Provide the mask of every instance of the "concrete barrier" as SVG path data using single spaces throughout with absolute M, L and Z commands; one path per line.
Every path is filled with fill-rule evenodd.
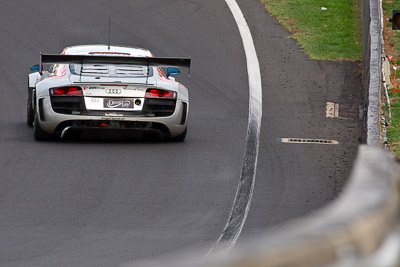
M 341 197 L 335 201 L 328 207 L 305 218 L 296 220 L 285 226 L 269 230 L 261 238 L 246 245 L 235 248 L 228 256 L 218 255 L 199 266 L 247 266 L 251 267 L 262 266 L 267 267 L 271 266 L 301 267 L 324 266 L 330 264 L 340 264 L 344 262 L 352 261 L 352 266 L 367 266 L 355 264 L 375 255 L 388 236 L 395 231 L 399 220 L 400 202 L 400 169 L 387 152 L 377 148 L 364 145 L 359 148 L 359 153 L 351 176 L 350 183 L 345 189 Z M 396 251 L 397 255 L 400 255 L 400 251 Z
M 175 254 L 161 260 L 129 264 L 125 266 L 135 266 L 214 267 L 306 267 L 323 266 L 358 267 L 398 267 L 400 263 L 400 229 L 399 225 L 400 207 L 400 166 L 396 163 L 388 152 L 373 146 L 361 145 L 359 150 L 349 183 L 340 196 L 327 207 L 304 218 L 295 220 L 288 224 L 270 229 L 263 233 L 254 239 L 236 246 L 228 253 L 220 252 L 210 255 L 206 258 L 200 259 L 198 253 Z
M 363 81 L 365 94 L 365 98 L 367 105 L 365 120 L 366 143 L 370 145 L 380 145 L 382 138 L 380 127 L 381 105 L 381 90 L 382 86 L 381 67 L 381 54 L 382 50 L 381 33 L 380 7 L 379 0 L 366 0 L 361 2 L 362 39 L 363 47 L 363 56 L 362 60 L 363 64 Z

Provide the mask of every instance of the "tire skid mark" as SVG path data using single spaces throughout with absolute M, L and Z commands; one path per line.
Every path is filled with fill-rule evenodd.
M 255 180 L 258 155 L 262 112 L 262 89 L 260 69 L 255 47 L 251 33 L 243 14 L 235 0 L 225 0 L 237 24 L 242 39 L 246 57 L 249 82 L 249 112 L 245 151 L 240 178 L 233 206 L 227 223 L 222 233 L 208 254 L 221 251 L 228 252 L 234 246 L 242 230 L 247 217 L 250 206 Z

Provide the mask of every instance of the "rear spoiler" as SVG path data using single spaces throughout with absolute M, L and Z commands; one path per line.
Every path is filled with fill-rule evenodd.
M 41 67 L 40 73 L 42 70 L 42 64 L 83 64 L 87 63 L 92 64 L 128 64 L 149 66 L 164 67 L 184 67 L 189 69 L 189 73 L 190 75 L 191 58 L 189 57 L 180 58 L 170 57 L 140 57 L 118 56 L 105 56 L 77 55 L 43 54 L 41 54 L 40 69 Z

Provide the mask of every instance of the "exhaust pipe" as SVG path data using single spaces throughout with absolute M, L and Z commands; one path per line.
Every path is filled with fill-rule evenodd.
M 72 127 L 70 126 L 66 126 L 68 127 L 64 128 L 61 134 L 60 138 L 62 139 L 70 128 Z

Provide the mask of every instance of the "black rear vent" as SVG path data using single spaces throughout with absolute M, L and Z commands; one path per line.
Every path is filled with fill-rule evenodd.
M 43 99 L 39 99 L 39 104 L 38 102 L 39 106 L 39 116 L 41 121 L 45 121 L 45 119 L 43 109 Z
M 157 117 L 171 116 L 174 113 L 176 104 L 176 100 L 174 99 L 156 99 L 148 98 L 150 99 L 145 99 L 143 110 L 145 112 L 152 113 Z
M 185 124 L 187 115 L 187 103 L 182 102 L 184 103 L 182 103 L 183 108 L 181 121 L 180 124 L 183 125 Z
M 86 109 L 83 96 L 51 96 L 51 102 L 54 112 L 64 114 L 68 114 L 79 115 L 84 114 L 86 113 Z

